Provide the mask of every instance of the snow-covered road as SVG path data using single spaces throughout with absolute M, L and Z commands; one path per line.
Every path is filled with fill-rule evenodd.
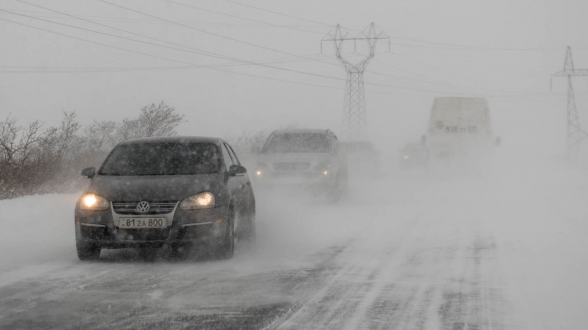
M 99 262 L 80 262 L 75 255 L 73 221 L 74 195 L 33 196 L 0 202 L 0 328 L 125 329 L 462 329 L 583 329 L 588 323 L 588 206 L 588 177 L 587 172 L 555 164 L 537 166 L 536 162 L 524 161 L 495 164 L 476 170 L 459 169 L 446 165 L 425 169 L 391 170 L 383 180 L 352 181 L 349 194 L 339 205 L 331 205 L 294 194 L 280 195 L 258 193 L 258 243 L 253 247 L 242 247 L 233 260 L 140 261 L 133 250 L 104 251 Z

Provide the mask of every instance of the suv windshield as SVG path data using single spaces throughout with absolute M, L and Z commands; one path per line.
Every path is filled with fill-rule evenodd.
M 264 146 L 261 153 L 330 153 L 330 146 L 328 138 L 326 134 L 318 133 L 282 133 L 273 135 L 269 141 Z
M 217 153 L 217 146 L 209 143 L 146 143 L 142 144 L 120 145 L 115 148 L 105 162 L 100 170 L 99 174 L 104 175 L 136 176 L 151 175 L 188 175 L 218 173 L 219 163 Z

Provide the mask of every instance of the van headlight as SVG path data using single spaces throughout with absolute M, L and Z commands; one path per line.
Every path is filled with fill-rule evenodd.
M 180 207 L 182 209 L 204 209 L 211 208 L 215 207 L 215 198 L 213 194 L 209 192 L 204 192 L 202 193 L 188 197 L 181 202 Z
M 90 193 L 83 195 L 80 201 L 80 208 L 83 210 L 107 210 L 109 207 L 109 202 L 105 199 L 97 195 Z

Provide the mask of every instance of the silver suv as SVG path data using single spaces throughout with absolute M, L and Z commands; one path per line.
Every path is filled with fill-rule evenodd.
M 311 129 L 289 129 L 275 131 L 268 137 L 259 154 L 259 159 L 255 174 L 256 183 L 261 186 L 270 185 L 288 186 L 293 185 L 304 186 L 316 194 L 325 195 L 334 201 L 338 200 L 347 187 L 347 159 L 335 134 L 331 130 Z

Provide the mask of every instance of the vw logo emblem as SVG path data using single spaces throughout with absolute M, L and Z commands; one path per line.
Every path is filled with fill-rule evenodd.
M 138 203 L 136 208 L 137 212 L 141 213 L 145 213 L 149 211 L 150 210 L 150 206 L 149 202 L 145 201 L 142 201 Z

